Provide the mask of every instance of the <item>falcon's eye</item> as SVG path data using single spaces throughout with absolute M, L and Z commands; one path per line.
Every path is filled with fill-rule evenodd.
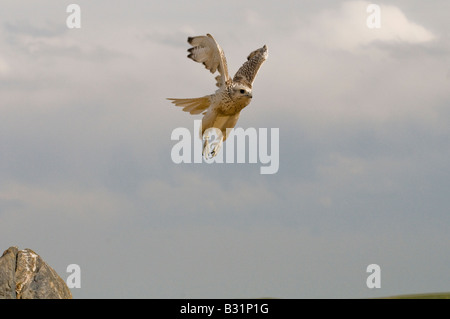
M 242 88 L 240 91 L 241 94 L 244 94 L 245 92 L 244 88 L 243 90 Z

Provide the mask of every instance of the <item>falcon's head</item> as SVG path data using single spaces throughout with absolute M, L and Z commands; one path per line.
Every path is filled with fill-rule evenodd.
M 237 83 L 231 86 L 230 95 L 233 100 L 234 101 L 240 104 L 243 104 L 248 105 L 250 102 L 252 98 L 252 89 L 245 85 L 243 84 Z

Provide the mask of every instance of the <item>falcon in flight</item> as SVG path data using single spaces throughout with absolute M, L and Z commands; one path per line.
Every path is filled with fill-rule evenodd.
M 189 112 L 191 114 L 203 114 L 201 134 L 205 142 L 203 148 L 203 156 L 210 159 L 217 154 L 223 142 L 227 137 L 227 128 L 231 129 L 235 127 L 242 109 L 246 107 L 251 101 L 252 97 L 252 85 L 258 71 L 262 64 L 268 58 L 268 50 L 266 45 L 250 53 L 246 61 L 237 72 L 232 79 L 229 75 L 225 55 L 222 49 L 211 35 L 207 34 L 206 36 L 189 37 L 187 42 L 193 46 L 188 50 L 189 54 L 188 57 L 196 62 L 202 63 L 213 75 L 217 70 L 219 74 L 215 77 L 218 90 L 213 94 L 197 98 L 187 98 L 183 99 L 169 98 L 176 106 L 183 107 L 183 111 Z M 215 130 L 219 137 L 219 141 L 212 144 L 209 143 L 209 129 Z

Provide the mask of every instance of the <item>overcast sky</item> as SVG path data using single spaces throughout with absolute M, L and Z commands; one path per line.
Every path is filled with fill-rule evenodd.
M 72 288 L 74 298 L 360 298 L 450 290 L 450 55 L 450 4 L 447 0 L 373 2 L 380 6 L 380 29 L 367 28 L 369 2 L 363 1 L 132 1 L 77 1 L 81 9 L 81 29 L 68 29 L 66 8 L 71 2 L 2 0 L 0 16 L 0 251 L 13 245 L 34 250 L 66 280 L 68 264 L 78 264 L 81 269 L 81 288 Z M 167 101 L 167 97 L 200 97 L 215 92 L 215 78 L 203 66 L 187 59 L 187 37 L 211 33 L 226 53 L 230 74 L 234 74 L 251 51 L 267 44 L 270 54 L 254 81 L 252 103 L 242 111 L 237 127 L 279 128 L 279 171 L 273 175 L 260 175 L 261 164 L 176 164 L 171 160 L 172 131 L 181 126 L 194 133 L 194 120 L 202 117 L 189 115 Z M 381 268 L 381 288 L 368 289 L 366 266 L 377 263 Z

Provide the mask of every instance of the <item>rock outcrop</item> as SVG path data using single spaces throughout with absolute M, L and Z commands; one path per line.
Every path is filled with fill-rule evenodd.
M 0 299 L 71 299 L 72 295 L 66 284 L 50 266 L 37 254 L 32 249 L 26 249 L 20 250 L 16 247 L 9 247 L 0 258 Z

